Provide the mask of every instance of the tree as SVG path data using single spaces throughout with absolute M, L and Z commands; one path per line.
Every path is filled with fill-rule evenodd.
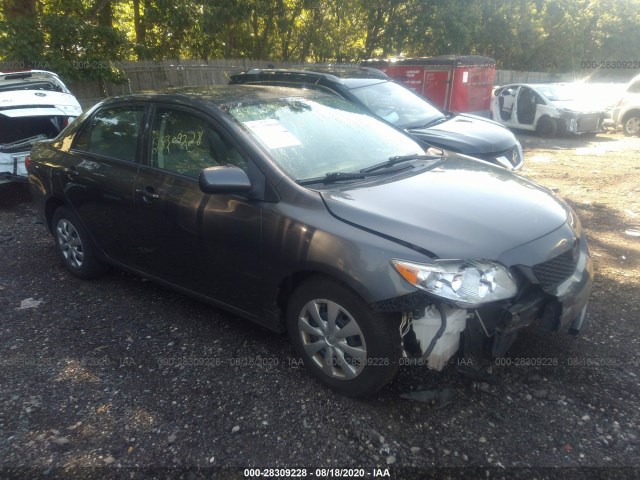
M 36 0 L 2 0 L 2 14 L 3 18 L 0 22 L 0 52 L 4 52 L 2 60 L 18 67 L 26 68 L 41 63 L 43 51 L 43 36 L 38 24 Z
M 352 62 L 374 57 L 456 54 L 479 54 L 495 58 L 499 68 L 528 70 L 579 71 L 585 60 L 629 62 L 633 64 L 640 39 L 640 2 L 632 0 L 23 0 L 0 0 L 0 59 L 25 66 L 48 65 L 74 78 L 118 78 L 114 62 L 125 59 L 152 60 L 192 58 L 249 58 L 278 61 Z M 95 64 L 104 68 L 76 68 Z

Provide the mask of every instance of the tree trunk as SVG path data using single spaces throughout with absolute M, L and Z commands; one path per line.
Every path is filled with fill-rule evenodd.
M 136 39 L 136 43 L 140 44 L 144 43 L 146 35 L 145 34 L 145 30 L 141 15 L 141 9 L 140 0 L 134 0 L 133 4 L 134 6 L 134 26 Z
M 113 27 L 113 9 L 112 0 L 96 0 L 93 9 L 97 19 L 99 25 L 105 27 Z
M 36 0 L 3 0 L 4 15 L 7 20 L 11 20 L 26 17 L 31 17 L 35 18 L 37 14 L 36 5 Z

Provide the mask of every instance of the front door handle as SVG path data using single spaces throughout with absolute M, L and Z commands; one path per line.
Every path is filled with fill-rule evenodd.
M 135 193 L 138 194 L 143 197 L 143 201 L 148 202 L 149 202 L 154 199 L 158 199 L 159 195 L 158 194 L 154 192 L 152 187 L 147 187 L 147 189 L 135 189 Z

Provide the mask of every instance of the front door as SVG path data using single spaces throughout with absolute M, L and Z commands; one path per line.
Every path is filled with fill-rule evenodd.
M 234 164 L 246 170 L 247 161 L 211 119 L 196 111 L 169 106 L 156 106 L 152 118 L 146 165 L 141 166 L 134 188 L 136 215 L 138 220 L 136 245 L 137 251 L 135 267 L 151 275 L 253 314 L 259 314 L 262 273 L 261 250 L 261 202 L 233 194 L 202 194 L 198 184 L 198 175 L 203 168 L 217 165 Z
M 521 87 L 517 97 L 517 120 L 520 125 L 533 125 L 536 117 L 537 97 L 536 93 L 531 89 L 527 87 Z

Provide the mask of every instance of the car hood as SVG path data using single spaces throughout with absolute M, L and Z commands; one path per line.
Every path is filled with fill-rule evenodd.
M 547 190 L 524 178 L 497 167 L 472 159 L 450 154 L 441 164 L 430 170 L 408 175 L 321 192 L 327 208 L 337 218 L 364 229 L 409 245 L 413 248 L 440 258 L 463 259 L 470 258 L 500 260 L 501 256 L 513 249 L 556 230 L 567 222 L 568 208 Z
M 53 91 L 37 90 L 11 90 L 13 91 L 0 92 L 0 114 L 9 117 L 48 116 L 65 116 L 76 117 L 83 111 L 76 99 L 72 94 Z
M 445 149 L 470 155 L 477 154 L 486 154 L 502 152 L 516 146 L 515 136 L 507 129 L 490 120 L 471 115 L 460 114 L 446 121 L 429 128 L 409 129 L 409 133 L 430 144 Z
M 581 113 L 602 113 L 603 109 L 601 105 L 596 104 L 593 102 L 570 100 L 572 101 L 553 101 L 552 103 L 557 107 L 565 109 L 571 111 Z

